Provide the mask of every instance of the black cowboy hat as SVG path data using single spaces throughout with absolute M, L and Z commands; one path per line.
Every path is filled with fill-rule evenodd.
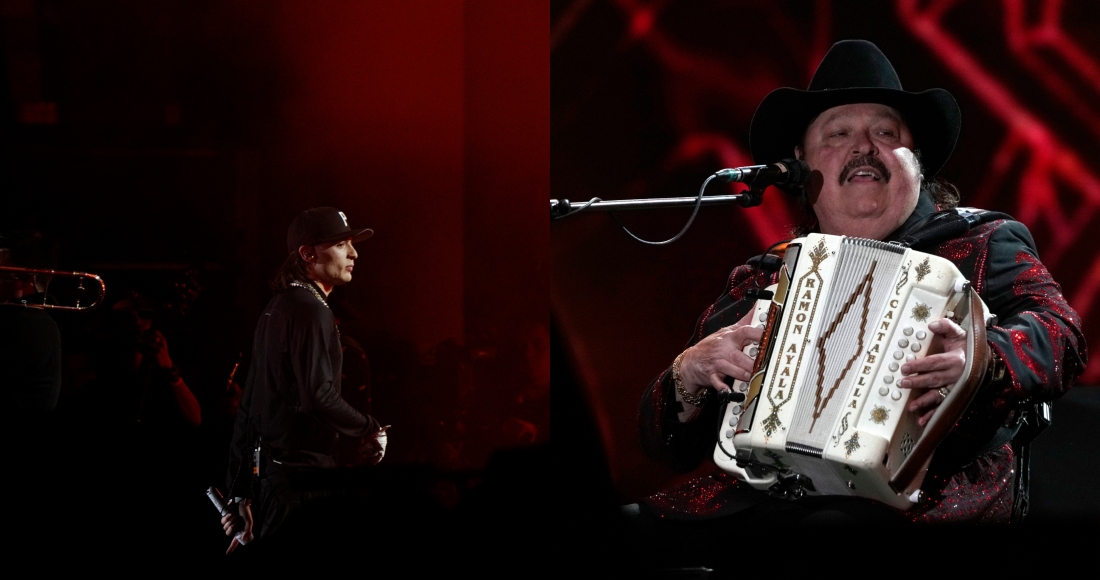
M 807 90 L 800 90 L 787 87 L 774 90 L 765 97 L 756 110 L 750 126 L 750 146 L 755 164 L 770 164 L 792 156 L 795 146 L 801 143 L 805 130 L 815 117 L 829 108 L 852 103 L 875 103 L 890 106 L 902 114 L 920 152 L 924 173 L 929 179 L 936 175 L 951 155 L 958 139 L 961 123 L 961 112 L 955 99 L 947 90 L 936 88 L 918 92 L 905 92 L 891 63 L 876 45 L 864 40 L 843 40 L 834 44 L 818 66 Z

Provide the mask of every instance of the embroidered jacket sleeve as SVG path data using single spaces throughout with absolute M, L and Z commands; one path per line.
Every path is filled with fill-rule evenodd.
M 988 386 L 986 394 L 994 408 L 1010 411 L 1032 402 L 1053 400 L 1064 394 L 1084 370 L 1087 360 L 1087 350 L 1079 316 L 1064 298 L 1061 288 L 1040 260 L 1032 237 L 1026 226 L 1019 222 L 1007 220 L 990 223 L 976 230 L 969 238 L 944 244 L 939 252 L 950 257 L 962 257 L 964 262 L 973 260 L 972 283 L 998 321 L 987 334 L 991 347 L 1006 364 L 1007 370 L 1004 380 Z M 978 250 L 973 257 L 965 256 L 972 248 Z
M 670 365 L 649 383 L 640 402 L 638 418 L 639 433 L 643 448 L 648 455 L 669 465 L 676 471 L 685 473 L 694 469 L 713 453 L 720 416 L 713 392 L 708 394 L 706 402 L 683 421 L 677 416 L 686 409 L 676 398 Z M 739 321 L 756 305 L 756 299 L 747 293 L 750 289 L 766 287 L 771 281 L 767 275 L 747 265 L 735 269 L 731 274 L 724 292 L 698 319 L 692 336 L 685 348 L 689 347 L 716 331 Z

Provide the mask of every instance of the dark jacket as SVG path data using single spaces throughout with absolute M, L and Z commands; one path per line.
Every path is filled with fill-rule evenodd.
M 251 467 L 252 451 L 257 442 L 262 442 L 263 461 L 275 461 L 288 468 L 314 467 L 335 468 L 338 433 L 358 438 L 381 428 L 376 420 L 357 411 L 341 397 L 342 347 L 334 316 L 326 304 L 307 289 L 294 287 L 274 295 L 260 317 L 255 331 L 251 362 L 234 426 L 227 479 L 230 494 L 235 497 L 251 497 L 248 473 Z

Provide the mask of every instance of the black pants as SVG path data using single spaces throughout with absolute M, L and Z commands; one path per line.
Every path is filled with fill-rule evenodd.
M 301 507 L 305 495 L 292 484 L 293 473 L 280 468 L 267 469 L 264 476 L 260 478 L 258 494 L 252 506 L 254 522 L 254 528 L 253 533 L 258 540 L 266 540 L 272 536 L 289 515 Z

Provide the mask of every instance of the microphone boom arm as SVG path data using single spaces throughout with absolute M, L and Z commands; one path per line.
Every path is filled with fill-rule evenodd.
M 804 161 L 793 159 L 784 159 L 768 165 L 758 165 L 720 170 L 707 178 L 700 188 L 699 194 L 693 197 L 620 200 L 605 201 L 599 198 L 594 198 L 574 208 L 568 199 L 551 199 L 551 219 L 558 219 L 591 208 L 604 210 L 664 208 L 694 205 L 696 209 L 704 205 L 718 205 L 732 203 L 737 203 L 744 207 L 758 206 L 762 202 L 763 192 L 768 186 L 789 187 L 795 186 L 800 187 L 806 183 L 810 170 Z M 703 193 L 708 183 L 716 178 L 724 182 L 749 182 L 750 186 L 739 194 L 705 197 Z
M 661 198 L 622 200 L 609 200 L 605 201 L 598 198 L 588 202 L 571 202 L 567 199 L 550 199 L 551 218 L 560 218 L 587 209 L 607 211 L 630 209 L 652 209 L 676 207 L 690 207 L 698 204 L 705 206 L 725 205 L 737 203 L 745 207 L 749 207 L 760 204 L 760 194 L 746 190 L 740 194 L 697 197 Z

